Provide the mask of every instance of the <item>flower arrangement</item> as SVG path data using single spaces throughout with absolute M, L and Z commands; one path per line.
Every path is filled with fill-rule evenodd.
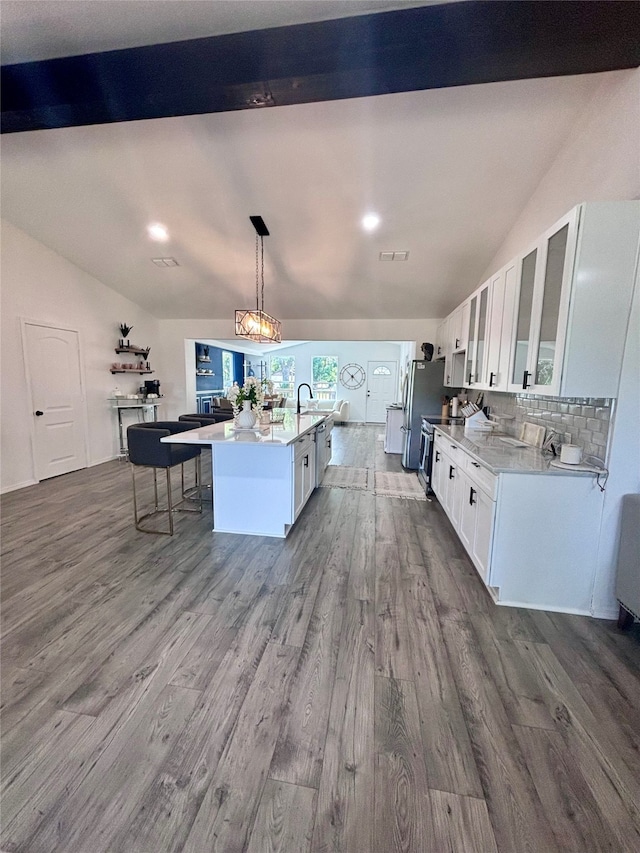
M 247 377 L 243 386 L 241 387 L 236 383 L 233 384 L 227 393 L 227 399 L 231 402 L 233 409 L 234 417 L 237 417 L 245 402 L 249 401 L 251 405 L 250 408 L 259 416 L 264 403 L 264 393 L 260 382 L 254 377 Z

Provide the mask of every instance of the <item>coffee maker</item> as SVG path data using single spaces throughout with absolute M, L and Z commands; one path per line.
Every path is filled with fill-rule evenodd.
M 151 394 L 158 396 L 161 396 L 160 391 L 160 382 L 157 380 L 146 380 L 144 383 L 144 392 L 147 397 Z

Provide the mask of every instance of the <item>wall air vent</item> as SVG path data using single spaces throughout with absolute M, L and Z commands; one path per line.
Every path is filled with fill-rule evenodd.
M 409 251 L 400 251 L 390 252 L 386 251 L 384 252 L 380 252 L 379 259 L 381 261 L 404 261 L 408 260 L 409 255 Z
M 176 267 L 180 265 L 175 258 L 169 257 L 164 258 L 153 258 L 151 259 L 154 264 L 159 267 Z

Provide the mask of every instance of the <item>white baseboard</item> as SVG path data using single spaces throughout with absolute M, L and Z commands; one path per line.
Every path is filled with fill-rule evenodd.
M 90 462 L 87 467 L 94 467 L 101 464 L 115 460 L 119 459 L 119 455 L 110 455 L 112 456 L 107 456 L 101 459 Z
M 619 609 L 617 605 L 614 607 L 603 607 L 593 611 L 591 615 L 595 618 L 606 620 L 610 620 L 617 621 L 619 613 Z
M 40 481 L 34 480 L 24 481 L 24 482 L 3 487 L 0 490 L 0 494 L 3 494 L 17 490 L 36 484 Z

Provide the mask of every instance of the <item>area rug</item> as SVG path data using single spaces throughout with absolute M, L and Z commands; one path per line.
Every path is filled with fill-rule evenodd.
M 415 474 L 391 472 L 375 472 L 375 483 L 374 490 L 376 496 L 404 498 L 426 501 L 426 495 L 424 489 Z
M 351 467 L 339 465 L 330 465 L 326 468 L 324 477 L 321 486 L 326 487 L 365 490 L 369 487 L 369 469 Z

